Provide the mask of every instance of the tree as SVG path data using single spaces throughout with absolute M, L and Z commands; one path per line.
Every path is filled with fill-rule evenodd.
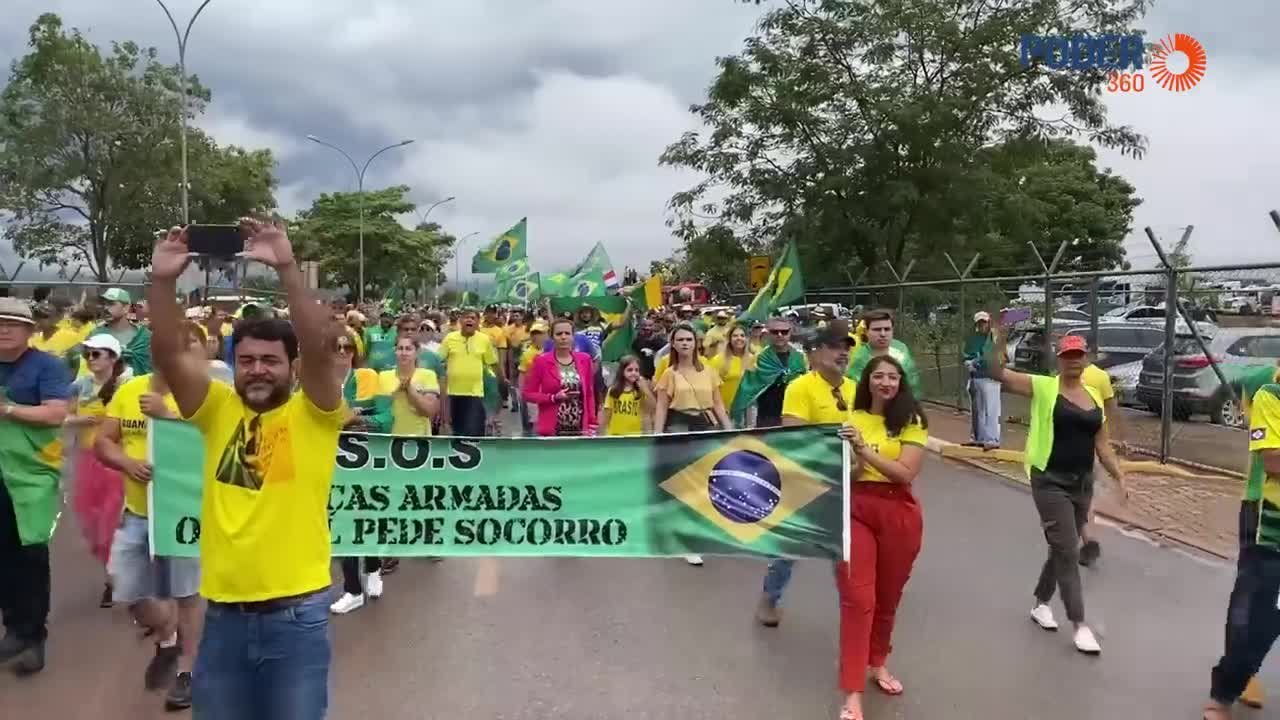
M 178 68 L 159 63 L 155 48 L 141 48 L 132 42 L 114 43 L 105 55 L 77 30 L 65 31 L 58 15 L 44 14 L 29 28 L 29 53 L 15 62 L 0 101 L 0 211 L 9 214 L 9 228 L 17 253 L 42 265 L 76 266 L 82 262 L 103 283 L 110 268 L 141 268 L 149 261 L 155 232 L 181 222 L 179 144 L 181 101 Z M 191 219 L 196 222 L 231 222 L 253 209 L 274 208 L 274 161 L 269 151 L 221 147 L 197 128 L 188 128 Z M 188 77 L 189 120 L 200 114 L 211 96 L 195 77 Z
M 796 238 L 811 284 L 842 280 L 849 267 L 879 267 L 885 259 L 900 268 L 908 258 L 932 258 L 974 242 L 977 223 L 964 199 L 971 195 L 975 173 L 984 173 L 981 151 L 1004 142 L 1077 137 L 1139 155 L 1146 143 L 1131 127 L 1109 124 L 1100 91 L 1104 70 L 1060 71 L 1033 64 L 1023 68 L 1016 43 L 1020 35 L 1130 34 L 1147 0 L 989 2 L 985 0 L 793 0 L 765 14 L 740 54 L 717 59 L 719 71 L 706 102 L 691 107 L 707 130 L 687 133 L 665 150 L 659 163 L 701 172 L 706 178 L 671 199 L 672 224 L 687 244 L 712 229 L 730 233 L 746 247 L 775 249 Z
M 402 185 L 363 193 L 365 280 L 366 290 L 376 294 L 388 291 L 394 286 L 416 287 L 424 281 L 437 287 L 441 282 L 441 270 L 450 257 L 455 239 L 433 222 L 408 230 L 396 218 L 415 210 L 415 204 L 406 198 L 411 188 Z M 321 271 L 329 283 L 354 289 L 359 287 L 360 229 L 361 194 L 356 191 L 320 195 L 310 208 L 299 213 L 290 234 L 297 238 L 300 258 L 319 261 Z

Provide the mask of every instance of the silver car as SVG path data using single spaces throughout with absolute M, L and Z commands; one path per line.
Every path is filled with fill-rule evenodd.
M 1231 391 L 1223 386 L 1195 339 L 1188 335 L 1179 335 L 1174 344 L 1173 389 L 1173 417 L 1178 420 L 1188 420 L 1192 415 L 1207 414 L 1214 423 L 1235 427 L 1243 427 L 1245 422 L 1242 409 Z M 1223 328 L 1207 342 L 1211 353 L 1228 380 L 1232 381 L 1254 368 L 1276 364 L 1280 359 L 1280 328 Z M 1138 383 L 1138 401 L 1155 413 L 1160 413 L 1163 405 L 1163 383 L 1164 345 L 1160 346 L 1144 359 Z

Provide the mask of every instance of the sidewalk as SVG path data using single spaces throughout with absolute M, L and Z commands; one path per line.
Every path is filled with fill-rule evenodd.
M 1103 469 L 1098 467 L 1094 506 L 1097 512 L 1119 524 L 1173 540 L 1226 558 L 1234 557 L 1237 549 L 1237 519 L 1243 487 L 1240 481 L 1232 478 L 1186 478 L 1173 475 L 1133 474 L 1129 479 L 1131 497 L 1127 504 L 1122 501 L 1114 484 Z M 936 405 L 927 406 L 930 436 L 951 443 L 965 443 L 971 438 L 969 414 Z M 1024 484 L 1026 480 L 1023 468 L 1012 463 L 963 459 L 956 461 L 972 464 Z M 1025 445 L 1026 427 L 1006 422 L 1003 426 L 1003 449 L 1022 451 Z M 1129 458 L 1120 459 L 1147 460 L 1151 458 L 1136 456 Z

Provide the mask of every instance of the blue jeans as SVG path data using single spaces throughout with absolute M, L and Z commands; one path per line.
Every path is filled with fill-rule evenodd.
M 764 579 L 763 592 L 772 605 L 776 606 L 780 604 L 784 590 L 790 582 L 795 561 L 790 559 L 776 558 L 771 561 Z
M 331 649 L 328 631 L 329 594 L 326 588 L 299 603 L 273 612 L 245 612 L 235 605 L 210 602 L 206 612 L 204 629 L 193 673 L 193 720 L 321 720 L 327 711 L 327 686 Z
M 973 442 L 985 445 L 999 445 L 1001 441 L 1001 384 L 989 378 L 971 378 L 969 385 L 969 392 L 971 400 L 971 417 Z

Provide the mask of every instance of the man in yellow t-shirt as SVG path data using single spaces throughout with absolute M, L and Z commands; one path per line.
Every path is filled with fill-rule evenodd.
M 460 329 L 445 336 L 438 351 L 446 369 L 441 383 L 442 407 L 442 426 L 450 426 L 453 434 L 466 437 L 480 437 L 485 435 L 487 415 L 484 403 L 484 375 L 486 368 L 492 369 L 501 381 L 505 381 L 505 372 L 501 366 L 498 352 L 488 333 L 478 331 L 478 314 L 473 310 L 464 310 L 459 318 Z
M 714 357 L 720 353 L 722 345 L 728 341 L 728 336 L 732 328 L 731 317 L 727 311 L 722 310 L 715 313 L 714 318 L 714 323 L 706 332 L 703 338 L 703 354 L 707 357 Z
M 855 383 L 845 375 L 853 342 L 847 325 L 842 319 L 831 322 L 812 337 L 807 347 L 811 371 L 785 385 L 781 413 L 783 426 L 796 426 L 814 424 L 845 424 L 851 418 L 856 389 Z M 784 558 L 777 558 L 770 562 L 764 579 L 762 595 L 756 613 L 757 621 L 768 628 L 780 625 L 782 596 L 791 578 L 794 561 Z
M 200 562 L 195 558 L 151 558 L 148 527 L 148 488 L 152 471 L 148 458 L 147 438 L 152 418 L 173 419 L 178 417 L 177 404 L 160 377 L 148 373 L 122 383 L 109 402 L 95 442 L 95 451 L 104 464 L 124 474 L 124 512 L 112 542 L 108 570 L 112 583 L 112 598 L 115 603 L 127 603 L 136 623 L 151 630 L 156 642 L 155 655 L 145 671 L 144 685 L 151 690 L 168 688 L 167 706 L 179 709 L 190 705 L 190 681 L 204 612 L 199 598 Z
M 201 594 L 209 601 L 193 679 L 193 703 L 206 718 L 282 717 L 319 718 L 325 714 L 331 649 L 328 635 L 331 545 L 328 505 L 340 431 L 347 416 L 326 308 L 314 302 L 296 262 L 283 225 L 244 218 L 245 256 L 273 267 L 287 296 L 291 321 L 259 317 L 239 324 L 233 333 L 234 386 L 211 381 L 206 353 L 183 332 L 183 314 L 176 302 L 176 280 L 191 262 L 185 230 L 176 226 L 154 247 L 150 288 L 153 355 L 160 374 L 168 380 L 180 412 L 203 435 L 205 460 L 200 523 Z
M 499 393 L 502 407 L 506 406 L 509 394 L 509 386 L 506 379 L 509 375 L 512 352 L 518 351 L 518 346 L 511 344 L 507 334 L 507 327 L 498 314 L 499 308 L 495 305 L 490 305 L 485 308 L 481 326 L 481 331 L 488 335 L 492 341 L 498 357 L 499 364 L 503 371 L 499 376 Z

